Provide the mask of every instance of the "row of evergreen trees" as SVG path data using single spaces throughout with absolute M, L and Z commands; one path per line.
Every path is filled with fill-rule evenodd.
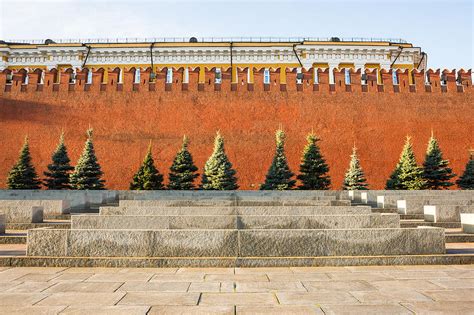
M 421 167 L 417 164 L 410 137 L 407 137 L 398 163 L 386 183 L 386 189 L 414 190 L 425 189 L 446 189 L 455 184 L 451 180 L 455 175 L 449 165 L 449 161 L 444 159 L 437 140 L 432 133 L 429 140 L 424 162 Z M 456 181 L 457 186 L 461 189 L 474 189 L 474 161 L 472 158 L 467 164 L 464 173 Z
M 191 154 L 188 149 L 188 139 L 184 137 L 182 146 L 175 157 L 169 171 L 169 183 L 166 188 L 163 183 L 163 176 L 155 166 L 152 154 L 151 142 L 143 162 L 129 185 L 131 190 L 159 190 L 163 189 L 188 190 L 199 188 L 206 190 L 231 190 L 238 189 L 236 173 L 225 152 L 223 138 L 218 131 L 215 139 L 213 152 L 204 166 L 201 184 L 197 188 L 195 182 L 199 175 Z M 32 163 L 27 137 L 21 151 L 19 159 L 10 172 L 7 181 L 8 189 L 39 189 L 42 183 L 48 189 L 105 189 L 105 181 L 101 178 L 103 173 L 95 155 L 92 138 L 92 129 L 88 129 L 84 149 L 75 167 L 71 166 L 62 134 L 58 145 L 52 156 L 52 163 L 48 165 L 48 170 L 44 172 L 45 178 L 43 182 L 39 179 Z M 398 163 L 386 184 L 386 189 L 444 189 L 454 185 L 450 181 L 455 175 L 449 167 L 449 162 L 444 159 L 436 138 L 432 135 L 429 141 L 424 163 L 421 168 L 417 165 L 410 138 L 407 138 Z M 319 139 L 311 132 L 307 137 L 307 143 L 304 149 L 300 165 L 299 173 L 296 177 L 301 183 L 297 188 L 304 190 L 326 190 L 330 188 L 329 168 L 318 146 Z M 296 181 L 289 167 L 285 153 L 285 133 L 280 128 L 276 133 L 276 151 L 264 182 L 260 187 L 261 190 L 287 190 L 296 188 Z M 354 146 L 349 166 L 344 178 L 343 190 L 367 190 L 368 185 L 357 154 L 357 150 Z M 469 160 L 464 173 L 456 182 L 460 189 L 474 189 L 474 160 Z
M 61 134 L 59 142 L 52 156 L 52 163 L 47 166 L 48 171 L 44 172 L 45 178 L 42 184 L 48 189 L 54 189 L 58 190 L 69 189 L 92 189 L 94 190 L 105 189 L 105 181 L 101 179 L 103 173 L 96 157 L 92 140 L 93 130 L 89 129 L 87 132 L 87 139 L 82 153 L 75 168 L 71 166 L 64 140 L 64 134 Z M 32 163 L 29 148 L 28 136 L 26 137 L 18 160 L 9 173 L 7 180 L 7 185 L 9 189 L 40 189 L 42 183 L 38 176 Z

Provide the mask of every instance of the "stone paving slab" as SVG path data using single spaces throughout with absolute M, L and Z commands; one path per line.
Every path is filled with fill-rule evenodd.
M 334 305 L 322 306 L 322 309 L 326 315 L 331 314 L 378 314 L 409 314 L 413 314 L 411 311 L 401 305 L 366 305 Z
M 423 314 L 428 313 L 451 314 L 472 314 L 474 306 L 474 265 L 417 265 L 413 266 L 380 266 L 261 268 L 148 268 L 141 269 L 127 268 L 40 268 L 36 267 L 16 268 L 0 268 L 0 312 L 7 314 L 145 314 L 196 314 L 328 314 L 354 313 L 365 314 Z
M 127 293 L 121 292 L 106 293 L 102 292 L 88 292 L 90 293 L 82 292 L 61 292 L 59 293 L 52 293 L 40 301 L 37 305 L 50 306 L 72 305 L 83 306 L 96 306 L 98 305 L 103 306 L 107 305 L 112 306 L 119 302 Z M 45 292 L 40 294 L 46 294 Z
M 53 306 L 55 307 L 47 306 L 28 306 L 24 307 L 12 306 L 2 306 L 2 312 L 9 315 L 23 315 L 27 314 L 44 315 L 55 315 L 66 309 L 66 306 Z
M 197 305 L 201 293 L 174 293 L 152 292 L 131 292 L 129 293 L 124 293 L 125 297 L 117 305 Z

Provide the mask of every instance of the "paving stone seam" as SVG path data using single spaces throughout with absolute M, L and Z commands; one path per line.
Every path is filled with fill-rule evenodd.
M 404 304 L 409 304 L 409 302 L 399 302 L 399 305 L 406 309 L 413 314 L 417 314 L 416 313 L 415 311 L 410 309 L 411 308 L 407 307 L 409 306 Z

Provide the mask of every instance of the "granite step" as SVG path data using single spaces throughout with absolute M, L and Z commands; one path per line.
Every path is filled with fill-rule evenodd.
M 71 229 L 327 229 L 372 228 L 395 228 L 400 227 L 399 216 L 395 214 L 359 214 L 355 215 L 316 215 L 312 216 L 280 215 L 255 216 L 251 215 L 181 215 L 177 216 L 169 215 L 142 216 L 130 215 L 78 215 L 72 217 Z

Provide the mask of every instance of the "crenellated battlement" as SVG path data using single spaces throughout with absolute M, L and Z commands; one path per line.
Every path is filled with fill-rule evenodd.
M 240 91 L 291 92 L 330 94 L 337 93 L 463 93 L 472 87 L 472 79 L 471 70 L 427 70 L 394 69 L 388 70 L 375 68 L 371 69 L 337 68 L 330 72 L 329 68 L 299 68 L 281 67 L 277 68 L 251 67 L 229 67 L 225 68 L 207 67 L 169 67 L 157 68 L 153 73 L 151 67 L 110 68 L 56 69 L 46 70 L 41 68 L 12 70 L 7 69 L 0 73 L 0 93 L 5 95 L 9 93 L 58 93 L 71 92 L 98 93 L 107 91 L 126 92 L 171 92 L 178 93 L 190 91 L 209 92 L 220 91 L 236 92 Z

